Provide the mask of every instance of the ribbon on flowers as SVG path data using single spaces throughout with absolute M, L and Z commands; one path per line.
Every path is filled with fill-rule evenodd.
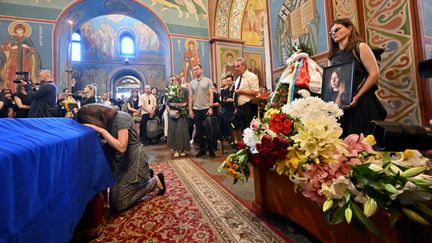
M 292 79 L 289 83 L 289 94 L 288 96 L 289 98 L 287 103 L 292 103 L 293 99 L 294 101 L 294 96 L 295 82 L 297 75 L 301 67 L 303 60 L 304 59 L 299 59 L 301 60 L 296 61 L 295 66 L 293 72 L 294 70 L 294 75 L 292 75 Z

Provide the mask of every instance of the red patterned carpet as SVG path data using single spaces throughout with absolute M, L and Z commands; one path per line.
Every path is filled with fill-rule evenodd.
M 211 178 L 189 159 L 183 159 L 164 163 L 157 163 L 151 165 L 155 172 L 163 171 L 167 182 L 167 193 L 163 196 L 154 197 L 121 214 L 113 216 L 106 225 L 100 237 L 92 242 L 285 242 L 279 236 L 252 214 L 239 202 L 215 182 Z

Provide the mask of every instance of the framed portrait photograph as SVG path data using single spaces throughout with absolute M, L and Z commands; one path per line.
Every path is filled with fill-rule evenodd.
M 351 108 L 352 97 L 354 77 L 354 60 L 349 62 L 335 65 L 323 68 L 323 80 L 321 93 L 321 97 L 324 101 L 328 102 L 332 101 L 337 104 L 341 108 L 346 109 Z

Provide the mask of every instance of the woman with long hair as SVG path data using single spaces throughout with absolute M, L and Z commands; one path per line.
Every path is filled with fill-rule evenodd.
M 81 106 L 88 104 L 96 103 L 97 86 L 96 88 L 96 86 L 92 84 L 89 84 L 85 86 L 83 93 L 84 93 L 83 97 L 81 101 Z
M 164 176 L 161 172 L 154 178 L 149 167 L 148 158 L 144 151 L 144 147 L 135 129 L 133 121 L 129 114 L 121 111 L 117 111 L 114 107 L 110 107 L 99 104 L 89 104 L 82 107 L 78 112 L 77 117 L 77 121 L 92 128 L 99 133 L 111 150 L 105 149 L 108 161 L 114 177 L 117 183 L 110 188 L 110 205 L 113 210 L 122 211 L 127 209 L 142 201 L 144 196 L 151 195 L 157 189 L 159 189 L 158 194 L 160 195 L 164 194 L 166 190 Z
M 131 95 L 128 100 L 127 105 L 127 109 L 129 113 L 132 117 L 134 121 L 136 130 L 137 130 L 138 135 L 139 137 L 140 130 L 141 116 L 141 112 L 139 104 L 139 91 L 136 89 L 132 89 L 131 91 Z
M 25 88 L 25 86 L 19 85 L 17 87 L 17 91 L 14 96 L 14 100 L 16 105 L 17 110 L 16 108 L 15 118 L 27 118 L 31 106 L 31 102 L 32 98 L 27 92 Z
M 330 83 L 329 88 L 330 100 L 334 101 L 337 105 L 341 106 L 341 102 L 344 98 L 345 94 L 345 84 L 341 78 L 341 70 L 342 69 L 338 68 L 334 70 L 333 71 L 330 76 Z
M 371 49 L 366 43 L 362 41 L 355 27 L 349 19 L 344 18 L 335 20 L 329 33 L 331 36 L 331 45 L 328 58 L 330 65 L 334 65 L 354 61 L 355 63 L 353 90 L 353 95 L 350 109 L 345 109 L 340 121 L 343 129 L 343 138 L 352 133 L 360 134 L 358 133 L 368 134 L 372 133 L 370 123 L 373 120 L 384 120 L 386 116 L 386 112 L 382 105 L 374 93 L 378 88 L 376 84 L 379 77 L 379 70 L 377 62 Z M 359 57 L 355 57 L 358 51 Z

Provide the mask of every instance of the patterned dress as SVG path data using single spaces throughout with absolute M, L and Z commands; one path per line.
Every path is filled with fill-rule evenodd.
M 114 158 L 110 160 L 110 164 L 116 183 L 110 190 L 110 202 L 111 208 L 118 211 L 122 211 L 127 209 L 141 201 L 144 196 L 156 189 L 156 177 L 150 178 L 150 171 L 147 157 L 144 151 L 144 146 L 141 142 L 137 133 L 134 127 L 134 123 L 131 117 L 127 113 L 119 111 L 113 123 L 112 135 L 117 138 L 119 130 L 128 129 L 129 135 L 127 150 L 123 154 L 117 153 Z

